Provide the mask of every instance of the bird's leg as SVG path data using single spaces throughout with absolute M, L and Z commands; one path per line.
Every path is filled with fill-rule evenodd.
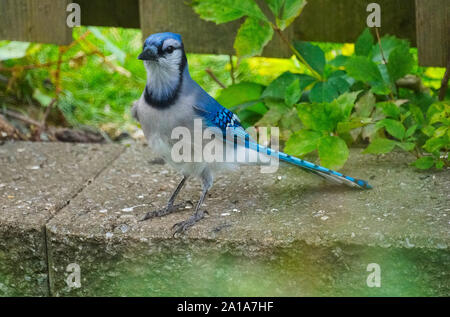
M 189 228 L 204 218 L 205 214 L 208 214 L 207 211 L 202 211 L 200 209 L 209 190 L 212 186 L 213 182 L 213 176 L 207 167 L 201 174 L 202 186 L 202 193 L 200 198 L 195 209 L 195 213 L 188 219 L 184 221 L 175 224 L 173 227 L 175 230 L 173 235 L 179 234 L 185 232 Z
M 176 211 L 180 208 L 184 206 L 186 204 L 180 204 L 174 205 L 175 200 L 179 193 L 183 187 L 187 179 L 185 175 L 171 196 L 166 207 L 162 209 L 154 211 L 148 212 L 141 221 L 147 220 L 152 218 L 165 216 L 171 213 Z
M 198 202 L 196 207 L 195 212 L 190 218 L 184 221 L 175 224 L 173 227 L 175 230 L 173 235 L 179 234 L 184 232 L 189 228 L 191 227 L 204 218 L 205 214 L 208 214 L 207 211 L 203 211 L 200 209 L 206 196 L 208 192 L 208 188 L 204 188 L 199 201 Z

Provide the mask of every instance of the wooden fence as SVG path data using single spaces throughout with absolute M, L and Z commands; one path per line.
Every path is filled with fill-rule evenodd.
M 242 20 L 220 25 L 201 20 L 187 4 L 188 0 L 12 0 L 0 0 L 0 39 L 50 43 L 65 45 L 72 41 L 71 29 L 66 25 L 67 12 L 66 8 L 69 3 L 75 2 L 81 5 L 81 21 L 83 25 L 112 26 L 131 28 L 141 28 L 145 35 L 162 31 L 170 31 L 182 34 L 188 52 L 234 54 L 233 43 L 236 32 Z M 380 33 L 391 34 L 410 40 L 411 44 L 418 47 L 420 64 L 424 66 L 446 66 L 449 60 L 450 0 L 309 0 L 303 14 L 286 31 L 287 38 L 311 41 L 353 42 L 366 26 L 367 5 L 373 1 L 381 5 L 381 24 Z M 279 38 L 275 37 L 265 50 L 263 55 L 285 57 L 289 54 L 281 43 Z M 265 5 L 262 10 L 268 10 Z

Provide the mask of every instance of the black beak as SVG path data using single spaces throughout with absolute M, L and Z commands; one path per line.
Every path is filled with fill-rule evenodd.
M 138 57 L 138 59 L 145 61 L 148 60 L 156 60 L 157 58 L 157 54 L 155 54 L 153 50 L 149 49 L 145 49 Z

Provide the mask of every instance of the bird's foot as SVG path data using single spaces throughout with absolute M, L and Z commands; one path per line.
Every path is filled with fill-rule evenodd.
M 188 202 L 175 205 L 170 205 L 164 208 L 154 211 L 147 212 L 143 219 L 139 220 L 142 221 L 149 220 L 149 219 L 166 216 L 166 215 L 179 211 L 180 209 L 184 209 L 188 204 L 192 205 L 192 204 L 189 200 Z
M 198 211 L 188 219 L 184 221 L 175 224 L 171 229 L 175 229 L 173 236 L 177 235 L 175 234 L 180 234 L 186 231 L 191 227 L 204 218 L 207 213 L 209 212 L 205 211 Z

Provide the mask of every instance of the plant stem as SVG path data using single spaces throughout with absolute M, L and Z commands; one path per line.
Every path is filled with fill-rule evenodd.
M 381 56 L 384 64 L 387 65 L 388 62 L 387 61 L 385 57 L 381 42 L 381 38 L 379 32 L 378 27 L 375 27 L 375 31 L 378 43 L 380 50 Z M 396 98 L 394 96 L 391 90 L 389 93 L 389 96 L 392 101 L 393 100 Z M 395 83 L 394 84 L 395 86 Z
M 206 70 L 205 68 L 206 73 L 220 86 L 224 89 L 228 87 L 220 81 L 215 75 L 211 69 L 207 68 Z
M 277 25 L 272 24 L 271 25 L 274 30 L 280 37 L 285 44 L 294 54 L 303 65 L 311 72 L 314 77 L 321 81 L 323 80 L 322 76 L 313 69 L 306 61 L 290 42 L 284 35 L 281 29 L 276 26 Z
M 439 100 L 442 101 L 443 101 L 445 97 L 450 75 L 450 56 L 449 56 L 445 73 L 441 83 L 441 85 L 439 93 Z
M 233 60 L 233 56 L 231 55 L 229 55 L 229 59 L 231 67 L 230 72 L 230 74 L 233 86 L 235 83 L 234 68 Z

